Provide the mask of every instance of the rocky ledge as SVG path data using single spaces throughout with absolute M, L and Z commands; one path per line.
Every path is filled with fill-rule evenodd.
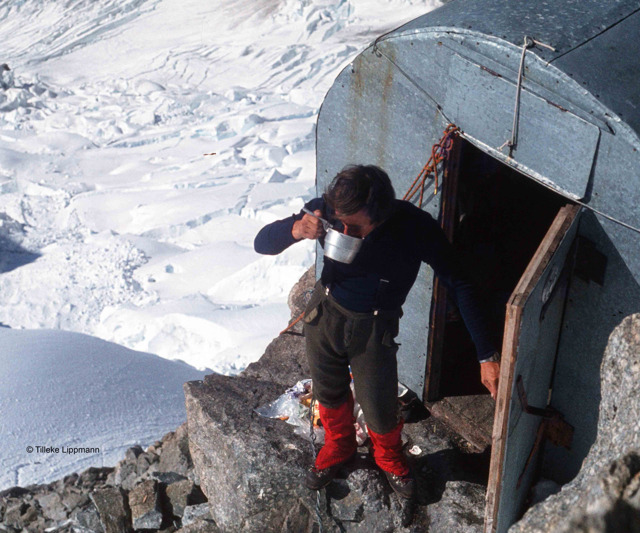
M 70 532 L 79 533 L 128 533 L 132 531 L 198 533 L 215 533 L 220 532 L 210 515 L 206 499 L 200 488 L 190 455 L 186 423 L 171 432 L 145 450 L 138 445 L 128 449 L 123 460 L 114 468 L 91 468 L 79 474 L 74 473 L 50 484 L 11 488 L 0 493 L 0 531 L 12 533 Z
M 305 488 L 303 482 L 306 469 L 313 462 L 313 451 L 310 442 L 295 434 L 292 426 L 282 421 L 262 418 L 252 410 L 275 399 L 299 380 L 309 376 L 300 328 L 298 324 L 287 334 L 282 334 L 271 343 L 263 357 L 236 377 L 208 375 L 204 380 L 186 383 L 185 390 L 190 450 L 215 522 L 224 532 L 281 532 L 300 533 L 318 531 L 321 522 L 324 531 L 374 531 L 395 532 L 454 531 L 458 533 L 482 531 L 488 460 L 488 454 L 474 454 L 463 442 L 427 416 L 423 406 L 417 400 L 405 410 L 404 449 L 416 475 L 419 488 L 418 500 L 411 504 L 397 497 L 371 459 L 367 447 L 361 447 L 354 463 L 345 467 L 327 489 L 316 493 Z M 300 281 L 291 293 L 290 302 L 293 318 L 300 314 L 314 284 L 314 276 L 311 270 Z

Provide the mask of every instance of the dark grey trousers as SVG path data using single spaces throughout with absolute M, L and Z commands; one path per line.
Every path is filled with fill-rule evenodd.
M 349 365 L 353 376 L 356 399 L 361 406 L 368 426 L 376 433 L 384 434 L 394 429 L 399 421 L 398 400 L 397 365 L 396 354 L 399 346 L 394 342 L 402 310 L 361 313 L 350 311 L 338 304 L 319 281 L 305 311 L 304 330 L 306 341 L 306 351 L 310 366 L 315 398 L 325 407 L 336 408 L 346 401 L 350 392 L 350 382 Z

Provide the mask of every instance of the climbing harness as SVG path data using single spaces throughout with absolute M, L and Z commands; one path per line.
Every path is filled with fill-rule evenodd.
M 403 200 L 411 201 L 418 191 L 420 191 L 418 207 L 422 207 L 426 180 L 432 173 L 434 178 L 434 195 L 437 195 L 439 180 L 437 166 L 447 160 L 453 147 L 454 138 L 459 134 L 460 130 L 458 127 L 450 123 L 446 128 L 440 141 L 433 145 L 431 151 L 431 156 L 404 196 Z

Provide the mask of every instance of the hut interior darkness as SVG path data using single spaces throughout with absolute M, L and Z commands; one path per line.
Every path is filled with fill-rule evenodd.
M 442 217 L 449 237 L 480 290 L 490 327 L 497 346 L 501 347 L 504 331 L 505 305 L 561 207 L 568 203 L 567 199 L 535 182 L 476 148 L 464 139 L 460 139 L 459 160 L 447 174 L 449 182 L 445 185 Z M 479 372 L 474 346 L 457 310 L 451 300 L 447 299 L 440 328 L 434 335 L 443 335 L 438 345 L 441 352 L 440 376 L 431 380 L 427 398 L 433 401 L 444 397 L 489 394 L 478 380 Z M 433 298 L 441 298 L 437 290 Z M 436 302 L 432 309 L 440 308 Z

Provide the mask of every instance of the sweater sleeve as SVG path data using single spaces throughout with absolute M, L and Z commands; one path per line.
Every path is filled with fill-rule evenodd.
M 436 221 L 428 213 L 423 212 L 420 243 L 420 250 L 423 260 L 431 266 L 438 277 L 445 285 L 457 306 L 476 348 L 478 360 L 487 358 L 496 351 L 495 344 L 491 336 L 484 310 L 481 304 L 477 288 L 461 263 L 455 250 Z
M 261 254 L 272 255 L 276 255 L 282 252 L 293 244 L 299 241 L 294 238 L 292 234 L 292 229 L 295 222 L 303 218 L 305 212 L 301 211 L 283 219 L 268 224 L 259 231 L 254 240 L 254 247 L 255 251 Z M 319 209 L 324 212 L 324 202 L 321 198 L 316 198 L 305 204 L 305 207 L 313 211 Z

